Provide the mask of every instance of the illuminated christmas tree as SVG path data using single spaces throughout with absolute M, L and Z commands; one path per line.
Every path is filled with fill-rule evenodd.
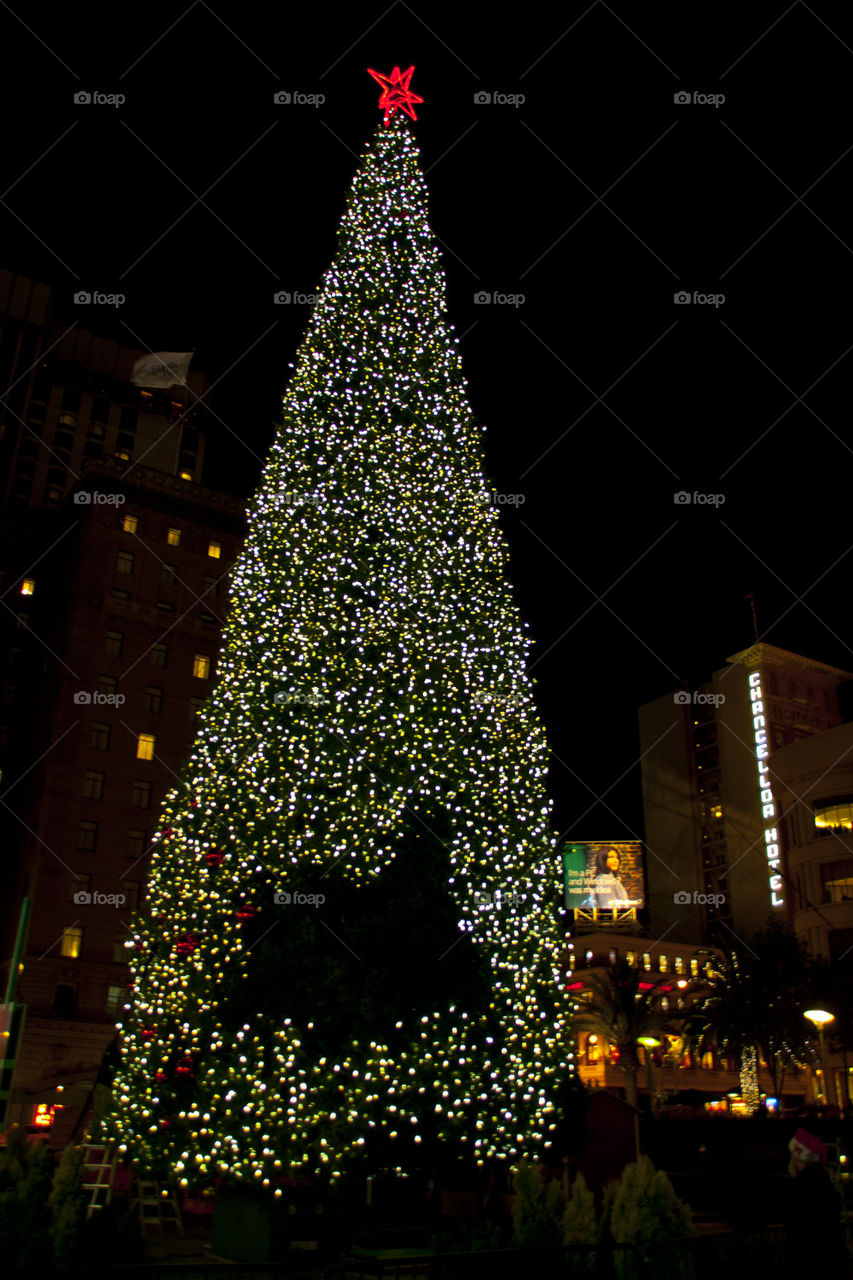
M 271 1186 L 290 1168 L 339 1173 L 360 1156 L 405 1168 L 436 1143 L 455 1144 L 478 1160 L 540 1152 L 555 1127 L 554 1097 L 567 1072 L 569 1010 L 560 991 L 559 871 L 545 790 L 547 750 L 526 671 L 528 644 L 506 577 L 507 553 L 482 470 L 481 436 L 467 401 L 457 342 L 447 318 L 444 275 L 426 214 L 427 194 L 411 129 L 397 108 L 412 116 L 411 72 L 395 70 L 382 93 L 386 116 L 360 163 L 340 229 L 336 257 L 326 275 L 285 396 L 281 422 L 248 517 L 248 534 L 234 569 L 216 687 L 201 715 L 197 741 L 159 820 L 145 904 L 135 917 L 130 954 L 132 982 L 107 1133 L 145 1169 L 202 1184 L 219 1176 Z

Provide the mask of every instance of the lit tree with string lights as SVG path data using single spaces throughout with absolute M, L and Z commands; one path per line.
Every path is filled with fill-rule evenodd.
M 338 246 L 298 353 L 274 443 L 249 511 L 247 539 L 233 571 L 217 684 L 200 717 L 199 736 L 158 823 L 145 906 L 135 915 L 129 953 L 132 979 L 107 1135 L 143 1169 L 196 1185 L 222 1178 L 271 1188 L 294 1170 L 338 1176 L 356 1159 L 409 1168 L 443 1143 L 483 1161 L 546 1150 L 556 1122 L 554 1098 L 572 1065 L 558 955 L 564 941 L 558 867 L 546 796 L 547 748 L 526 668 L 529 645 L 506 576 L 507 552 L 483 474 L 481 444 L 446 307 L 444 273 L 426 214 L 427 192 L 408 116 L 414 120 L 411 72 L 371 73 L 383 88 L 384 119 L 360 162 L 339 232 Z

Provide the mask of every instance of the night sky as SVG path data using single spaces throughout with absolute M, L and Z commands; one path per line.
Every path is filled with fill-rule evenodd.
M 216 383 L 205 483 L 247 495 L 255 487 L 309 307 L 273 303 L 276 291 L 312 294 L 328 266 L 357 159 L 375 129 L 379 91 L 365 69 L 415 66 L 412 88 L 425 99 L 416 128 L 474 413 L 486 426 L 486 472 L 497 490 L 526 498 L 503 516 L 518 603 L 532 635 L 537 697 L 555 755 L 550 782 L 559 830 L 578 840 L 642 837 L 637 706 L 687 681 L 698 683 L 754 638 L 747 593 L 754 592 L 762 640 L 853 670 L 849 609 L 853 230 L 849 213 L 853 171 L 853 13 L 833 4 L 528 4 L 506 11 L 491 5 L 232 6 L 198 0 L 187 6 L 71 6 L 54 19 L 4 7 L 2 265 L 53 284 L 62 318 L 147 350 L 196 350 L 194 364 Z M 75 289 L 125 294 L 121 308 L 74 306 Z M 123 105 L 74 103 L 77 92 L 126 95 Z M 474 302 L 479 291 L 524 297 L 520 305 Z M 679 492 L 723 496 L 723 503 L 675 503 Z M 275 104 L 277 91 L 326 100 Z

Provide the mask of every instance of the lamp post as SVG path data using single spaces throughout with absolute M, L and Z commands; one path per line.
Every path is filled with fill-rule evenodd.
M 656 1115 L 658 1110 L 654 1093 L 652 1049 L 660 1046 L 661 1041 L 653 1036 L 640 1036 L 636 1041 L 645 1048 L 647 1084 L 649 1094 L 651 1114 Z
M 819 1055 L 823 1072 L 824 1085 L 823 1092 L 828 1105 L 834 1105 L 833 1097 L 834 1091 L 830 1072 L 828 1068 L 826 1055 L 824 1030 L 825 1026 L 835 1020 L 832 1014 L 824 1010 L 814 1009 L 805 1011 L 804 1015 L 817 1028 L 819 1040 Z

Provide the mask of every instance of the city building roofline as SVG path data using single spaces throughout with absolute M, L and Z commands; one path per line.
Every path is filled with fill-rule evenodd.
M 728 664 L 738 664 L 753 668 L 774 662 L 795 666 L 802 670 L 819 674 L 837 676 L 840 682 L 853 679 L 853 673 L 763 642 L 757 642 L 751 646 L 726 658 Z

